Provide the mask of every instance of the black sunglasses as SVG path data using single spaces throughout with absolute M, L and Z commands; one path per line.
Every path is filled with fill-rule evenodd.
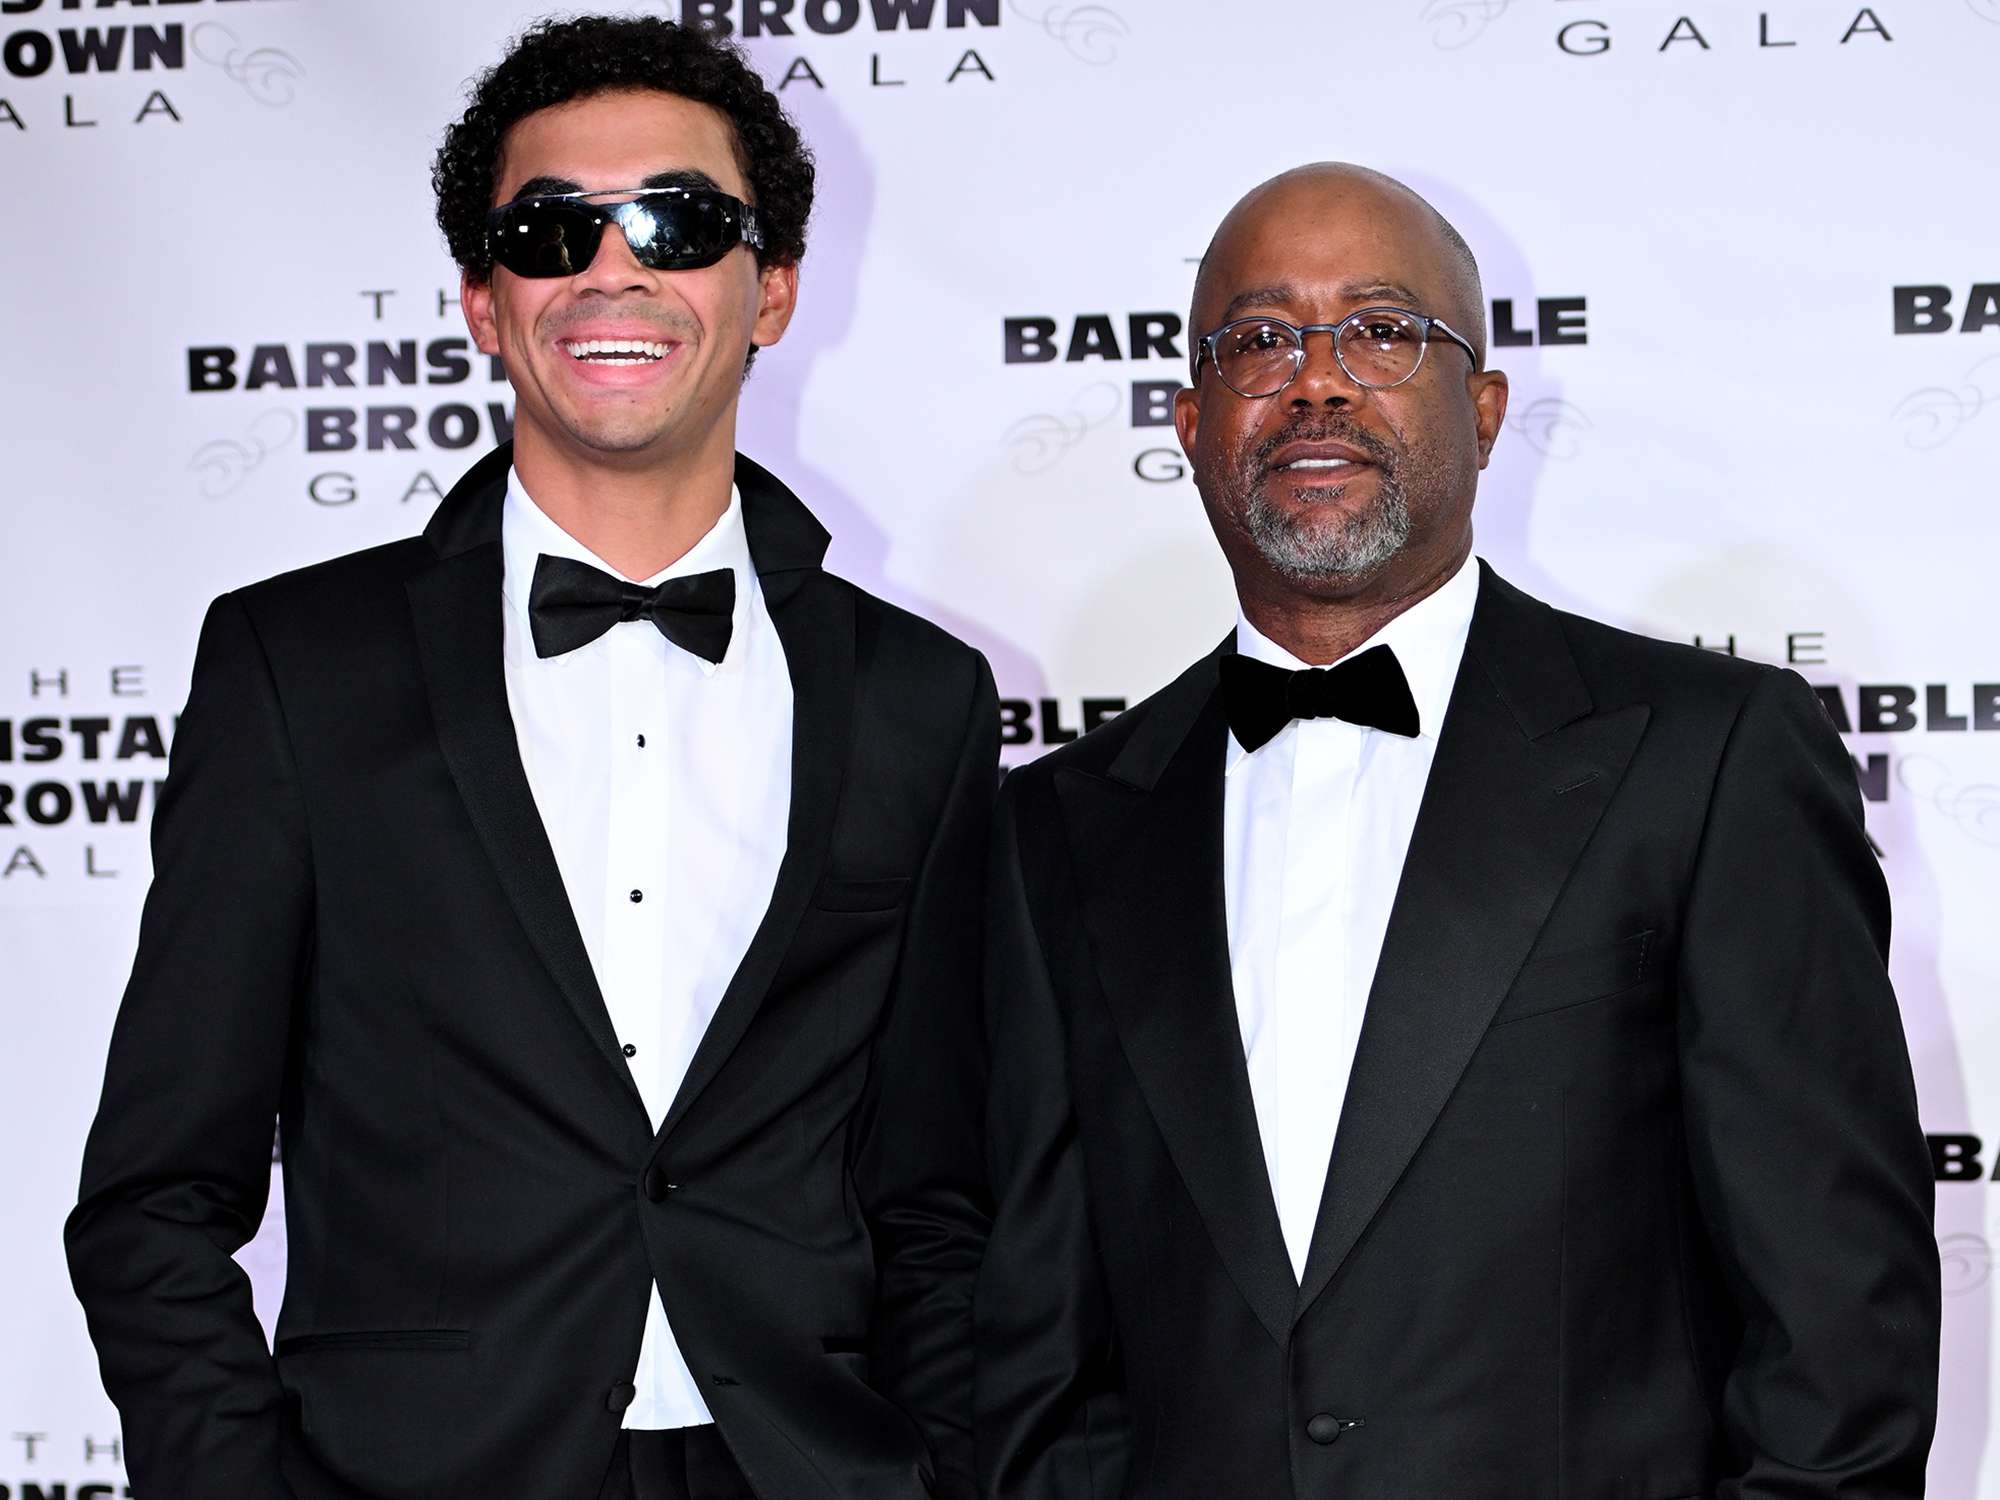
M 501 205 L 488 214 L 488 246 L 494 262 L 522 278 L 552 278 L 581 274 L 595 258 L 606 225 L 617 224 L 638 264 L 653 270 L 695 270 L 717 263 L 740 242 L 759 250 L 765 244 L 753 208 L 714 188 L 674 188 L 601 190 L 531 197 Z M 587 200 L 616 197 L 625 201 L 597 205 Z

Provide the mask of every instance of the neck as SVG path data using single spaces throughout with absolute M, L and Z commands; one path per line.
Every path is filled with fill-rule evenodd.
M 1308 665 L 1324 666 L 1340 660 L 1382 630 L 1391 620 L 1434 593 L 1455 575 L 1470 553 L 1470 536 L 1447 560 L 1398 578 L 1379 577 L 1352 595 L 1332 596 L 1307 592 L 1266 572 L 1255 577 L 1237 576 L 1239 598 L 1246 619 L 1259 633 Z
M 656 454 L 609 455 L 594 453 L 584 458 L 523 427 L 515 434 L 514 465 L 520 481 L 537 506 L 564 531 L 629 579 L 647 579 L 678 560 L 711 530 L 729 506 L 734 470 L 733 423 L 717 425 L 719 439 L 663 458 Z

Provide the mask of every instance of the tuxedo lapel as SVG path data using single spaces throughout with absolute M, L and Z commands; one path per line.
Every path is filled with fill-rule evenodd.
M 787 843 L 767 909 L 700 1042 L 659 1133 L 662 1140 L 677 1125 L 734 1051 L 759 1009 L 827 864 L 850 747 L 856 664 L 855 619 L 852 594 L 820 569 L 829 537 L 795 496 L 764 469 L 739 456 L 736 474 L 751 554 L 765 603 L 783 647 L 793 691 L 793 729 Z
M 1404 1171 L 1453 1091 L 1625 771 L 1650 714 L 1643 705 L 1596 715 L 1553 611 L 1501 581 L 1483 566 L 1479 600 L 1399 885 L 1369 999 L 1297 1306 L 1300 1316 L 1322 1293 Z
M 1068 769 L 1055 776 L 1073 859 L 1079 871 L 1084 922 L 1101 985 L 1128 1059 L 1170 1154 L 1229 1273 L 1274 1341 L 1288 1338 L 1296 1290 L 1265 1165 L 1233 996 L 1222 872 L 1223 771 L 1226 730 L 1215 689 L 1218 653 L 1199 663 L 1162 693 L 1105 777 Z
M 440 553 L 439 561 L 406 584 L 418 649 L 442 753 L 508 899 L 541 961 L 641 1114 L 645 1107 L 622 1054 L 526 776 L 507 699 L 503 661 L 503 569 L 500 518 L 511 449 L 503 447 L 480 462 L 451 492 L 425 532 Z

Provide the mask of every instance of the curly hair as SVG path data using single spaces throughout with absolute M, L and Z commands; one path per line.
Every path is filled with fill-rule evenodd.
M 732 121 L 738 164 L 747 179 L 766 244 L 756 253 L 760 265 L 795 264 L 802 259 L 815 182 L 814 160 L 791 120 L 737 47 L 719 37 L 663 18 L 590 16 L 542 21 L 523 32 L 500 62 L 473 81 L 466 111 L 446 132 L 431 169 L 439 223 L 452 256 L 464 273 L 483 283 L 492 272 L 487 229 L 504 135 L 511 126 L 530 114 L 574 99 L 620 89 L 653 89 L 714 107 Z

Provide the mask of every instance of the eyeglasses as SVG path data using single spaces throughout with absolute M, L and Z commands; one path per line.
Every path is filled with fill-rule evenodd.
M 717 263 L 741 241 L 756 250 L 765 244 L 754 209 L 719 190 L 676 188 L 603 190 L 532 197 L 502 205 L 488 214 L 488 245 L 495 263 L 526 279 L 579 275 L 595 258 L 606 225 L 617 224 L 638 264 L 654 270 L 696 270 Z M 625 201 L 599 205 L 586 200 L 621 196 Z
M 1369 307 L 1355 311 L 1337 323 L 1297 326 L 1275 318 L 1255 317 L 1233 320 L 1200 339 L 1193 374 L 1198 381 L 1202 358 L 1211 360 L 1224 384 L 1240 396 L 1252 399 L 1273 396 L 1290 384 L 1304 364 L 1304 336 L 1316 332 L 1332 333 L 1334 354 L 1341 369 L 1356 384 L 1369 389 L 1390 389 L 1411 379 L 1421 367 L 1433 329 L 1463 349 L 1477 370 L 1480 361 L 1470 342 L 1442 320 L 1392 307 Z

